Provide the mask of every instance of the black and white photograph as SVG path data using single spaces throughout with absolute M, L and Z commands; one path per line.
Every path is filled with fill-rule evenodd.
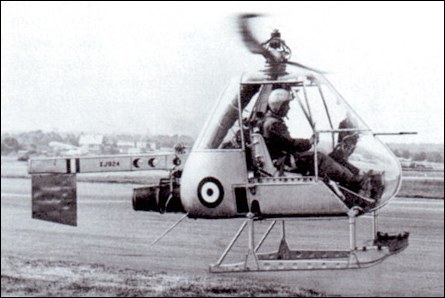
M 237 2 L 31 1 L 1 1 L 1 297 L 333 297 L 444 297 L 444 5 L 443 1 L 327 2 L 241 1 Z

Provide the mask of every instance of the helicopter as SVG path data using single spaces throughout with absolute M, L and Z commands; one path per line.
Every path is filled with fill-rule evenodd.
M 378 231 L 377 212 L 396 196 L 401 186 L 401 166 L 395 156 L 353 110 L 325 77 L 321 71 L 290 60 L 292 52 L 282 38 L 279 30 L 274 30 L 268 40 L 260 43 L 253 34 L 250 22 L 257 14 L 238 15 L 238 28 L 244 44 L 251 53 L 265 57 L 265 66 L 258 71 L 245 73 L 230 83 L 220 96 L 190 151 L 178 144 L 173 153 L 31 159 L 28 170 L 32 178 L 32 218 L 77 226 L 76 175 L 84 173 L 163 170 L 169 173 L 157 183 L 134 188 L 131 200 L 135 211 L 184 213 L 183 217 L 152 243 L 157 242 L 185 218 L 214 220 L 244 218 L 243 223 L 217 262 L 209 267 L 210 272 L 353 269 L 370 267 L 404 250 L 408 245 L 409 232 L 390 234 Z M 313 144 L 314 167 L 310 174 L 287 171 L 283 163 L 277 164 L 272 158 L 261 131 L 261 125 L 268 108 L 268 99 L 272 91 L 278 88 L 287 89 L 295 100 L 289 127 L 317 140 Z M 290 220 L 347 220 L 349 227 L 349 249 L 337 250 L 291 250 L 286 240 L 285 223 Z M 366 193 L 358 193 L 318 173 L 317 155 L 321 152 L 355 168 L 360 172 L 372 173 L 373 190 Z M 358 248 L 356 233 L 357 218 L 370 213 L 372 230 L 370 245 Z M 243 261 L 236 263 L 223 263 L 226 257 L 247 226 L 248 247 Z M 281 224 L 282 237 L 276 251 L 260 252 L 262 245 L 279 220 Z M 255 225 L 256 221 L 271 221 L 270 225 L 259 241 L 255 242 Z

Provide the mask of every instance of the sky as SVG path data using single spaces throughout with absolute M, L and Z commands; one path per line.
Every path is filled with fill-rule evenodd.
M 262 57 L 251 55 L 241 42 L 235 22 L 237 14 L 251 12 L 265 14 L 253 21 L 255 35 L 260 40 L 266 40 L 273 29 L 278 28 L 286 42 L 293 50 L 292 60 L 328 72 L 326 76 L 366 123 L 376 132 L 418 131 L 418 136 L 384 137 L 387 142 L 444 143 L 444 2 L 381 2 L 377 3 L 323 2 L 167 2 L 7 2 L 1 1 L 1 132 L 12 132 L 32 130 L 115 133 L 186 134 L 196 137 L 205 121 L 207 114 L 230 79 L 247 70 L 260 69 L 264 64 Z

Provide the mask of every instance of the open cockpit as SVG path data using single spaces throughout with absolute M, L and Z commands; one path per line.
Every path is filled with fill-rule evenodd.
M 375 137 L 373 133 L 322 74 L 295 67 L 291 67 L 297 71 L 291 73 L 287 72 L 273 79 L 261 72 L 244 74 L 240 80 L 232 82 L 223 93 L 209 118 L 207 129 L 203 130 L 197 141 L 193 150 L 241 150 L 245 153 L 246 167 L 246 174 L 250 182 L 259 183 L 269 183 L 273 182 L 290 183 L 297 181 L 314 182 L 323 181 L 332 191 L 346 201 L 352 197 L 364 200 L 363 206 L 373 208 L 381 206 L 396 194 L 400 186 L 401 171 L 398 163 L 389 149 Z M 285 121 L 292 138 L 308 139 L 313 138 L 317 140 L 309 151 L 314 153 L 313 169 L 295 170 L 295 163 L 299 156 L 295 153 L 284 160 L 275 159 L 273 153 L 264 138 L 262 127 L 268 108 L 267 100 L 272 91 L 279 88 L 288 90 L 292 97 L 289 114 Z M 326 177 L 318 168 L 317 155 L 325 154 L 349 170 L 355 175 L 369 175 L 371 187 L 358 195 L 355 190 L 333 183 L 333 177 Z

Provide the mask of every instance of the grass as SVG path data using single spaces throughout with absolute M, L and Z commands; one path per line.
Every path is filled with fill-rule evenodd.
M 275 283 L 254 281 L 247 278 L 239 278 L 212 276 L 194 277 L 172 275 L 162 272 L 158 273 L 142 270 L 123 269 L 94 264 L 82 264 L 62 261 L 26 260 L 16 257 L 2 257 L 1 290 L 1 296 L 45 296 L 49 297 L 60 296 L 85 296 L 89 297 L 96 296 L 109 297 L 113 296 L 152 297 L 224 297 L 228 296 L 243 297 L 267 297 L 271 296 L 290 297 L 320 297 L 325 295 L 312 290 L 300 289 Z
M 401 197 L 426 198 L 444 199 L 444 181 L 443 176 L 442 178 L 432 179 L 413 179 L 405 178 L 402 182 L 402 186 L 399 192 L 398 196 Z

